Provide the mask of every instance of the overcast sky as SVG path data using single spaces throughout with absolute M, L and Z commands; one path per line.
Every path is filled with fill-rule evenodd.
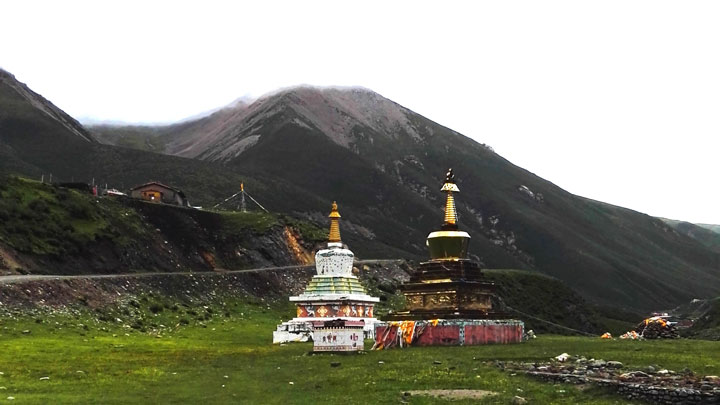
M 42 2 L 22 0 L 0 4 L 0 66 L 76 118 L 133 122 L 170 122 L 216 108 L 244 96 L 256 97 L 280 87 L 302 84 L 367 87 L 435 121 L 493 147 L 500 155 L 573 193 L 655 215 L 698 222 L 720 223 L 720 185 L 717 180 L 720 133 L 720 1 L 495 1 L 491 2 L 311 1 L 184 2 L 134 1 Z

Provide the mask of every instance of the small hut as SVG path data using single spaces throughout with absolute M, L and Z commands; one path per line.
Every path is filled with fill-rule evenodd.
M 141 199 L 146 201 L 189 207 L 190 205 L 186 196 L 183 191 L 163 184 L 158 182 L 150 182 L 130 189 L 130 197 L 137 199 Z

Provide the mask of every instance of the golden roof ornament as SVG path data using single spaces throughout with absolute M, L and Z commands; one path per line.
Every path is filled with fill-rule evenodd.
M 338 211 L 338 207 L 336 202 L 334 201 L 332 205 L 331 213 L 329 214 L 330 222 L 330 227 L 328 241 L 332 243 L 337 243 L 341 242 L 340 232 L 339 227 L 339 220 L 341 216 Z
M 430 252 L 431 260 L 465 260 L 467 253 L 467 248 L 470 237 L 468 233 L 458 229 L 458 216 L 453 193 L 460 192 L 455 182 L 455 175 L 452 169 L 448 169 L 444 183 L 440 191 L 447 192 L 445 210 L 444 223 L 439 231 L 431 232 L 428 236 L 427 242 Z
M 445 181 L 440 191 L 445 191 L 447 195 L 445 211 L 445 215 L 443 229 L 457 229 L 457 222 L 458 218 L 453 195 L 454 192 L 459 192 L 459 189 L 455 183 L 455 176 L 451 167 L 447 172 Z

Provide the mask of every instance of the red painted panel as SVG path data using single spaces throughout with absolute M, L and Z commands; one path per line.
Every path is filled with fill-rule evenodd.
M 465 345 L 495 344 L 514 343 L 520 342 L 522 338 L 521 329 L 519 326 L 509 325 L 465 325 Z
M 439 325 L 435 326 L 427 325 L 415 344 L 422 346 L 454 345 L 460 345 L 460 327 L 457 325 Z
M 470 322 L 446 323 L 442 321 L 436 326 L 432 326 L 430 322 L 419 321 L 416 330 L 416 340 L 412 344 L 422 346 L 435 346 L 460 345 L 460 327 L 464 328 L 464 345 L 498 344 L 517 343 L 522 342 L 522 335 L 523 329 L 522 325 L 504 324 L 479 324 Z M 396 342 L 398 334 L 398 327 L 391 327 L 386 337 L 387 327 L 378 325 L 376 329 L 376 340 L 382 340 L 386 342 Z

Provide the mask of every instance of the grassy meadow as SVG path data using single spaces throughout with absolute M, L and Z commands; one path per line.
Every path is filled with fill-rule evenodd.
M 276 302 L 219 300 L 212 305 L 173 304 L 151 297 L 144 297 L 107 311 L 69 310 L 45 311 L 22 315 L 4 314 L 0 323 L 0 403 L 31 404 L 101 403 L 106 404 L 146 403 L 249 403 L 253 404 L 378 403 L 405 402 L 415 404 L 444 402 L 436 398 L 403 395 L 404 391 L 438 389 L 472 389 L 492 391 L 498 394 L 472 403 L 509 403 L 516 394 L 534 403 L 573 404 L 577 403 L 602 404 L 627 403 L 623 398 L 599 388 L 547 383 L 500 370 L 494 364 L 496 360 L 544 361 L 563 352 L 623 362 L 628 369 L 654 365 L 676 370 L 688 367 L 699 374 L 720 374 L 720 343 L 705 341 L 605 341 L 593 338 L 544 335 L 524 344 L 501 346 L 407 348 L 402 350 L 372 351 L 354 355 L 310 355 L 312 343 L 271 345 L 271 336 L 276 324 L 292 315 L 293 309 L 284 299 Z M 458 400 L 451 403 L 468 403 L 472 400 Z

